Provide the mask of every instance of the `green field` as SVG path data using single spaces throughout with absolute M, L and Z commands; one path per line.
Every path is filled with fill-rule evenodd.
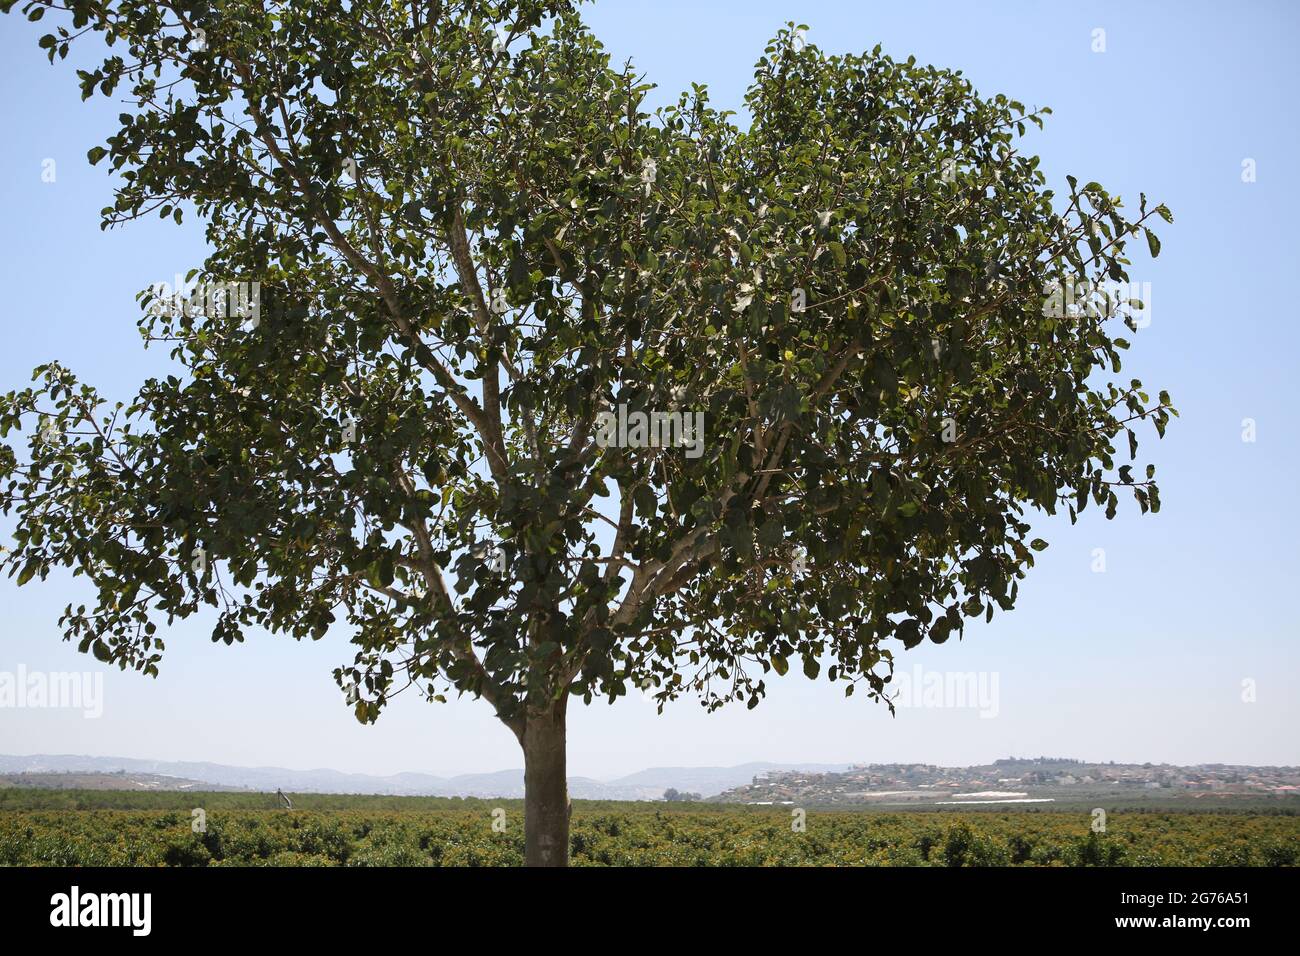
M 572 852 L 574 865 L 781 866 L 793 865 L 976 866 L 1168 866 L 1291 866 L 1300 862 L 1300 815 L 1252 811 L 1193 812 L 1152 809 L 1108 812 L 1105 833 L 1092 833 L 1087 810 L 867 812 L 809 810 L 801 833 L 790 808 L 576 802 L 573 815 Z M 267 794 L 0 790 L 0 865 L 137 866 L 267 865 L 278 866 L 512 866 L 522 864 L 522 804 L 518 801 L 296 794 L 294 810 L 269 810 Z M 206 832 L 192 832 L 193 809 L 204 809 Z M 493 831 L 494 814 L 505 831 Z

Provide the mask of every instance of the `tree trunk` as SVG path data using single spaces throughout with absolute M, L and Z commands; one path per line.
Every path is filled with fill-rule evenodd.
M 569 822 L 570 808 L 567 789 L 566 740 L 566 698 L 562 698 L 544 714 L 528 716 L 523 737 L 525 764 L 525 866 L 567 866 L 569 857 Z

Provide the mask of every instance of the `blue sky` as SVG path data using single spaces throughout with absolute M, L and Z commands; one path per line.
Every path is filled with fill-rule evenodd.
M 1142 449 L 1158 466 L 1164 508 L 1154 517 L 1126 507 L 1112 523 L 1091 509 L 1074 528 L 1065 520 L 1040 521 L 1037 532 L 1052 543 L 1022 586 L 1018 609 L 968 630 L 962 643 L 920 648 L 901 659 L 903 669 L 997 673 L 998 714 L 990 719 L 975 709 L 908 708 L 892 719 L 883 708 L 790 673 L 757 710 L 708 713 L 687 699 L 660 716 L 638 697 L 571 711 L 570 772 L 605 777 L 653 765 L 731 764 L 751 760 L 979 762 L 1013 754 L 1142 761 L 1300 763 L 1300 655 L 1293 597 L 1300 568 L 1296 504 L 1298 338 L 1293 283 L 1299 259 L 1300 184 L 1296 184 L 1299 10 L 1293 3 L 884 3 L 771 0 L 602 0 L 585 15 L 618 62 L 630 56 L 667 101 L 693 81 L 709 85 L 715 104 L 737 108 L 764 42 L 788 19 L 809 25 L 808 40 L 831 52 L 859 52 L 880 42 L 888 53 L 963 70 L 981 92 L 1053 107 L 1045 132 L 1032 131 L 1024 147 L 1040 155 L 1050 183 L 1096 180 L 1135 204 L 1139 190 L 1173 209 L 1159 261 L 1136 255 L 1131 277 L 1152 283 L 1152 325 L 1137 334 L 1124 370 L 1171 392 L 1181 413 L 1164 441 Z M 65 576 L 20 589 L 0 580 L 0 670 L 104 671 L 104 714 L 95 721 L 64 710 L 0 710 L 0 753 L 87 753 L 380 772 L 407 770 L 453 773 L 522 765 L 515 743 L 481 702 L 432 705 L 400 699 L 374 727 L 361 727 L 349 716 L 329 672 L 351 656 L 343 633 L 311 646 L 264 634 L 235 649 L 210 644 L 201 621 L 177 626 L 157 681 L 109 669 L 58 640 L 57 615 L 85 586 Z M 106 234 L 98 229 L 98 210 L 111 202 L 111 181 L 84 154 L 116 129 L 116 104 L 79 99 L 73 68 L 89 49 L 52 68 L 35 45 L 43 27 L 0 16 L 0 282 L 6 292 L 0 390 L 24 386 L 34 365 L 58 357 L 107 395 L 126 399 L 164 356 L 143 351 L 135 330 L 137 290 L 198 265 L 204 257 L 201 227 L 148 221 Z M 1255 702 L 1243 702 L 1242 681 L 1255 681 Z M 1255 161 L 1256 182 L 1241 181 L 1246 159 Z M 1256 441 L 1241 441 L 1246 418 L 1255 421 Z M 1105 550 L 1106 572 L 1092 571 L 1096 548 Z M 1105 30 L 1105 52 L 1093 52 L 1095 29 Z M 55 161 L 55 182 L 42 181 L 45 160 Z

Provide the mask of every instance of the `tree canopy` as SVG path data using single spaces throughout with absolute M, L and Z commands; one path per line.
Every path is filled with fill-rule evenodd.
M 1171 400 L 1119 374 L 1137 305 L 1112 289 L 1127 282 L 1131 241 L 1159 254 L 1151 217 L 1172 218 L 1142 196 L 1135 212 L 1094 182 L 1052 190 L 1021 138 L 1050 111 L 979 94 L 962 74 L 883 54 L 827 55 L 789 23 L 758 57 L 741 116 L 715 108 L 701 85 L 651 111 L 650 85 L 629 63 L 617 68 L 565 0 L 154 3 L 66 0 L 62 24 L 40 41 L 54 63 L 87 30 L 112 44 L 101 68 L 78 72 L 83 94 L 125 97 L 119 131 L 88 154 L 117 174 L 104 227 L 149 215 L 201 218 L 212 253 L 189 278 L 210 288 L 242 283 L 248 300 L 142 291 L 140 332 L 171 359 L 129 402 L 104 397 L 58 362 L 37 368 L 32 386 L 0 398 L 0 434 L 25 429 L 25 447 L 2 447 L 0 506 L 17 520 L 4 565 L 22 583 L 68 566 L 92 582 L 93 604 L 68 608 L 61 627 L 83 652 L 156 676 L 169 622 L 214 607 L 213 640 L 237 642 L 253 627 L 313 639 L 345 630 L 356 650 L 335 675 L 367 722 L 406 686 L 437 699 L 455 691 L 485 697 L 521 740 L 529 720 L 572 697 L 612 700 L 641 688 L 662 702 L 693 692 L 709 706 L 760 701 L 768 674 L 795 668 L 882 697 L 896 651 L 961 633 L 967 620 L 1009 609 L 1042 541 L 1031 537 L 1031 514 L 1115 507 L 1127 491 L 1143 511 L 1160 507 L 1151 464 L 1135 476 L 1138 423 L 1165 431 Z M 704 425 L 695 450 L 667 435 L 600 434 L 614 414 Z M 34 20 L 54 4 L 23 5 Z

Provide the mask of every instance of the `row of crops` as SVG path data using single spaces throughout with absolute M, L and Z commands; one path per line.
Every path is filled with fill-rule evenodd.
M 1300 861 L 1300 816 L 1246 813 L 1110 813 L 1100 833 L 1087 812 L 868 813 L 711 808 L 660 810 L 651 805 L 603 805 L 575 809 L 571 836 L 573 864 L 603 866 L 1169 866 L 1291 866 Z M 518 802 L 482 802 L 473 806 L 426 810 L 343 809 L 269 810 L 262 809 L 0 810 L 0 865 L 109 866 L 515 866 L 523 861 L 522 812 Z

